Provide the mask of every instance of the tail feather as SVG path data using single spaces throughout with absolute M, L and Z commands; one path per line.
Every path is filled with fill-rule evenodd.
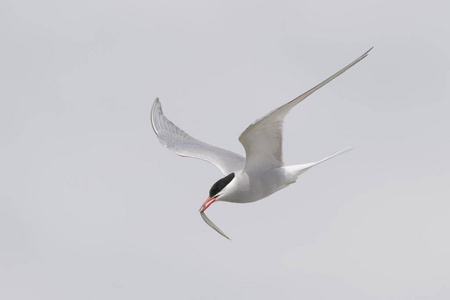
M 352 146 L 348 146 L 336 152 L 331 155 L 326 157 L 321 160 L 314 162 L 305 164 L 289 166 L 285 167 L 288 172 L 292 174 L 295 178 L 295 179 L 300 175 L 312 167 L 317 165 L 330 159 L 344 153 L 349 151 L 352 150 Z
M 334 157 L 349 151 L 353 149 L 351 146 L 348 146 L 344 148 L 325 158 L 317 162 L 313 163 L 313 165 L 316 165 L 328 160 Z

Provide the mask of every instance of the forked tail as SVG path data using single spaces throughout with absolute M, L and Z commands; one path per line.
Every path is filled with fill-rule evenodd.
M 312 166 L 319 164 L 332 158 L 339 155 L 349 151 L 353 149 L 352 148 L 351 146 L 348 146 L 344 148 L 325 158 L 317 162 L 313 163 L 312 162 Z
M 285 167 L 286 171 L 291 174 L 294 178 L 294 182 L 297 178 L 297 177 L 312 167 L 328 160 L 334 157 L 349 151 L 352 150 L 352 146 L 348 146 L 323 159 L 316 162 L 298 165 L 288 166 Z

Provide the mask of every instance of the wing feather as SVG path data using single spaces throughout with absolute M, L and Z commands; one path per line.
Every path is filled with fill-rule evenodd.
M 215 165 L 221 170 L 223 174 L 227 175 L 233 172 L 243 169 L 245 162 L 245 158 L 240 155 L 224 149 L 205 143 L 194 138 L 182 130 L 165 117 L 158 97 L 154 102 L 151 113 L 151 120 L 152 126 L 162 145 L 171 150 L 180 156 L 196 158 L 207 161 Z
M 275 167 L 279 167 L 284 165 L 282 153 L 282 134 L 284 118 L 292 108 L 310 95 L 343 73 L 367 56 L 373 47 L 355 60 L 331 76 L 303 94 L 252 123 L 240 136 L 239 140 L 245 149 L 246 155 L 245 171 L 257 170 L 262 171 Z

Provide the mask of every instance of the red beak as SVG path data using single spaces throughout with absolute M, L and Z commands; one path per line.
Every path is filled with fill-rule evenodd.
M 200 213 L 203 213 L 210 205 L 216 201 L 217 197 L 217 196 L 209 198 L 202 204 L 202 205 L 199 210 Z

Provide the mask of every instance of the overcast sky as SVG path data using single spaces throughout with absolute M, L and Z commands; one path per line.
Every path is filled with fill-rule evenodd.
M 4 0 L 0 2 L 0 299 L 279 299 L 450 299 L 450 89 L 450 22 L 448 1 L 136 1 L 114 0 L 58 1 Z M 160 145 L 151 128 L 148 115 L 154 99 L 159 96 L 167 118 L 198 139 L 244 154 L 237 137 L 251 122 L 309 89 L 371 48 L 375 47 L 367 58 L 293 109 L 285 122 L 285 163 L 296 164 L 318 160 L 350 144 L 354 150 L 306 172 L 295 184 L 259 202 L 248 204 L 216 203 L 210 207 L 208 216 L 234 240 L 229 242 L 207 226 L 197 213 L 212 184 L 222 176 L 219 170 L 206 162 L 178 157 Z

